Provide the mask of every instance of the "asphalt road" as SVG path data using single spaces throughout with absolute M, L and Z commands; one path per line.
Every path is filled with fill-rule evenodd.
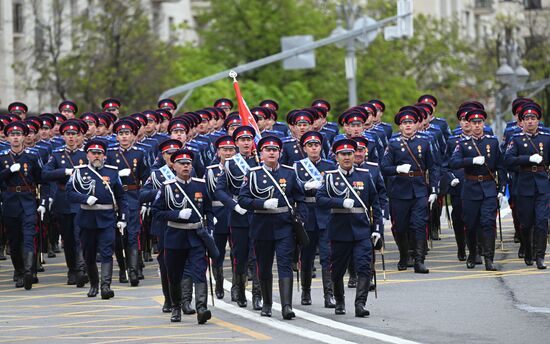
M 19 343 L 172 343 L 280 342 L 305 343 L 406 343 L 410 342 L 431 343 L 545 343 L 550 336 L 550 270 L 538 270 L 534 267 L 527 267 L 517 256 L 518 244 L 514 244 L 511 219 L 507 216 L 503 221 L 505 251 L 497 244 L 496 262 L 499 272 L 486 272 L 481 265 L 469 271 L 463 262 L 457 260 L 454 236 L 444 223 L 441 241 L 435 241 L 426 261 L 431 273 L 427 275 L 414 274 L 410 269 L 399 273 L 396 269 L 397 253 L 395 243 L 390 239 L 385 245 L 386 281 L 383 277 L 380 254 L 377 254 L 378 298 L 373 293 L 369 293 L 368 306 L 372 316 L 365 318 L 354 318 L 353 313 L 354 289 L 346 289 L 347 316 L 335 316 L 333 310 L 323 308 L 320 273 L 313 283 L 313 306 L 299 306 L 300 295 L 294 286 L 294 308 L 298 317 L 291 321 L 283 321 L 275 303 L 273 318 L 263 318 L 250 307 L 243 309 L 230 302 L 228 292 L 223 301 L 216 299 L 213 307 L 208 303 L 214 317 L 205 325 L 197 325 L 196 316 L 183 316 L 183 323 L 170 323 L 168 314 L 161 313 L 160 307 L 163 300 L 158 277 L 156 262 L 147 263 L 144 279 L 137 289 L 114 281 L 115 298 L 108 301 L 86 297 L 87 288 L 80 289 L 66 285 L 66 270 L 62 254 L 47 260 L 46 271 L 39 274 L 40 282 L 30 291 L 15 288 L 11 279 L 13 271 L 9 260 L 0 262 L 0 342 Z M 279 301 L 276 280 L 274 286 L 274 303 Z M 226 266 L 225 275 L 230 277 L 230 268 Z

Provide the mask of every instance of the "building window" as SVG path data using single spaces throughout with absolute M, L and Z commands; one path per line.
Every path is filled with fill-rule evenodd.
M 542 9 L 542 1 L 540 0 L 524 0 L 524 6 L 526 10 L 537 10 Z
M 24 27 L 23 7 L 23 3 L 14 3 L 13 6 L 13 32 L 16 33 L 23 33 Z

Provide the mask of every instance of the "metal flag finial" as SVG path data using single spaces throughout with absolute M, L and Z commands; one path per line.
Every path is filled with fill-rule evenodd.
M 229 77 L 234 79 L 232 80 L 235 82 L 237 82 L 236 76 L 237 78 L 237 72 L 233 70 L 232 69 L 229 73 Z

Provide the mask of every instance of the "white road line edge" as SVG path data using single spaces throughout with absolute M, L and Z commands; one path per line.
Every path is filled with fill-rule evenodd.
M 228 303 L 221 300 L 215 299 L 215 308 L 217 308 L 232 314 L 237 315 L 246 319 L 260 323 L 282 331 L 320 342 L 324 343 L 351 344 L 356 344 L 353 342 L 347 341 L 342 339 L 293 325 L 288 322 L 284 322 L 273 318 L 265 317 L 261 317 L 258 312 L 253 312 Z
M 297 317 L 325 326 L 353 334 L 378 340 L 385 342 L 397 344 L 418 344 L 420 343 L 393 336 L 392 336 L 377 332 L 360 328 L 319 316 L 300 310 L 294 309 L 294 311 Z M 231 284 L 228 280 L 224 280 L 224 289 L 230 292 Z M 279 303 L 273 302 L 273 310 L 281 311 L 281 306 Z M 250 292 L 246 291 L 247 299 L 251 300 L 252 296 Z

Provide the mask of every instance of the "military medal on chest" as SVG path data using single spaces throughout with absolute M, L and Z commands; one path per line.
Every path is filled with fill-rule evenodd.
M 286 179 L 282 178 L 279 179 L 279 184 L 282 190 L 285 191 L 287 184 L 287 183 Z
M 419 145 L 417 147 L 419 158 L 423 157 L 422 156 L 422 147 L 423 146 Z
M 487 144 L 486 147 L 487 157 L 490 158 L 491 154 L 491 148 L 490 144 Z
M 543 151 L 544 145 L 541 141 L 539 144 L 539 147 L 540 155 L 543 156 Z

